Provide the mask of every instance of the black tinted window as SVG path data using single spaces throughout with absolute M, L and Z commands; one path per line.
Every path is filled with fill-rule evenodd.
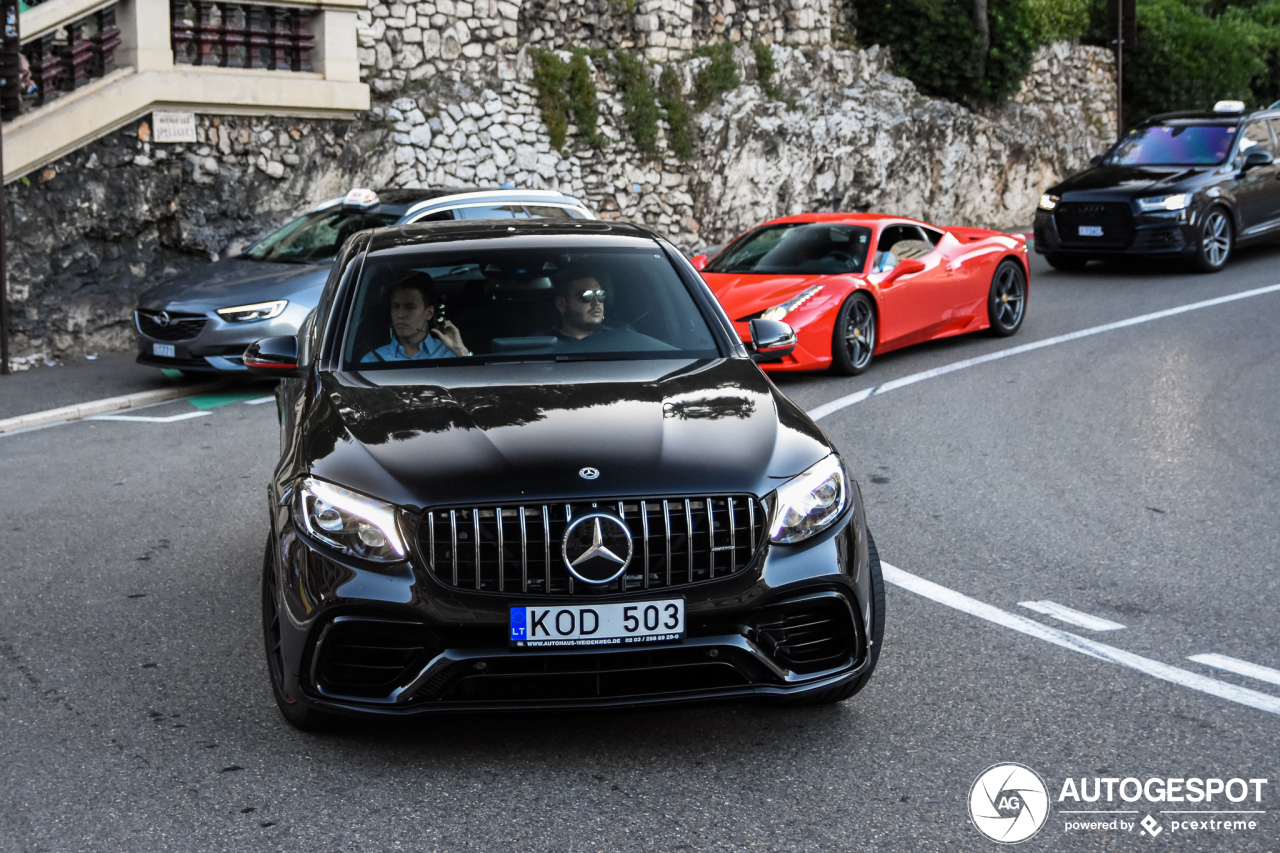
M 243 256 L 252 260 L 281 263 L 323 263 L 333 259 L 349 237 L 362 230 L 390 225 L 398 221 L 400 214 L 387 214 L 337 208 L 327 208 L 309 213 L 290 222 L 246 251 Z
M 377 369 L 447 363 L 468 351 L 487 361 L 520 360 L 531 357 L 573 359 L 718 357 L 716 342 L 697 304 L 665 254 L 657 248 L 621 248 L 458 251 L 429 253 L 398 251 L 372 255 L 365 261 L 344 340 L 343 361 L 347 369 Z M 392 324 L 392 305 L 406 301 L 394 295 L 408 278 L 428 276 L 432 292 L 429 316 L 415 329 Z M 445 352 L 424 335 L 443 341 L 449 332 L 444 321 L 456 328 L 465 347 L 461 353 Z
M 862 269 L 869 247 L 870 230 L 859 226 L 819 223 L 781 223 L 763 227 L 746 235 L 723 251 L 705 270 L 714 273 L 803 274 L 834 274 L 858 272 Z

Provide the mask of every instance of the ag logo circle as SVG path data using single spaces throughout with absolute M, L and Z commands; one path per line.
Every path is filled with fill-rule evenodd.
M 992 766 L 979 775 L 971 787 L 969 798 L 970 816 L 976 828 L 985 836 L 993 841 L 1010 844 L 1025 841 L 1038 833 L 1048 819 L 1049 799 L 1046 786 L 1040 776 L 1026 766 L 1015 763 L 1001 763 Z

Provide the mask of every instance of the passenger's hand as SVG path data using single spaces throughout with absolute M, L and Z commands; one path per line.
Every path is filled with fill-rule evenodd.
M 470 351 L 463 342 L 460 331 L 451 321 L 446 320 L 438 326 L 431 330 L 430 334 L 442 342 L 457 356 L 462 357 L 470 355 Z

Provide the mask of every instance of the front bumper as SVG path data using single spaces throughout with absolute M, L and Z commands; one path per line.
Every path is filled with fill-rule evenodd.
M 244 372 L 243 353 L 249 345 L 264 338 L 282 335 L 296 335 L 310 308 L 291 302 L 279 316 L 272 319 L 245 323 L 233 323 L 223 320 L 215 311 L 177 305 L 163 306 L 170 317 L 169 325 L 162 328 L 152 318 L 162 310 L 158 307 L 142 307 L 134 311 L 134 325 L 139 344 L 137 363 L 160 368 L 170 368 L 193 372 Z
M 1064 199 L 1056 211 L 1037 210 L 1034 221 L 1034 249 L 1039 254 L 1074 255 L 1096 258 L 1121 255 L 1178 255 L 1193 252 L 1197 244 L 1200 214 L 1194 209 L 1136 214 L 1129 202 L 1085 202 Z M 1084 236 L 1081 228 L 1101 228 L 1102 236 Z
M 859 500 L 836 527 L 801 546 L 764 546 L 749 569 L 736 576 L 648 594 L 636 591 L 593 598 L 598 601 L 640 601 L 681 596 L 686 600 L 687 637 L 674 644 L 580 649 L 515 649 L 506 641 L 510 606 L 525 604 L 584 604 L 583 597 L 539 598 L 535 603 L 517 594 L 471 593 L 444 587 L 410 560 L 389 572 L 360 567 L 295 531 L 290 514 L 277 509 L 274 578 L 281 600 L 281 644 L 286 695 L 307 707 L 350 715 L 410 715 L 446 711 L 630 707 L 741 698 L 780 700 L 830 688 L 860 677 L 871 665 L 869 632 L 873 617 L 867 532 Z

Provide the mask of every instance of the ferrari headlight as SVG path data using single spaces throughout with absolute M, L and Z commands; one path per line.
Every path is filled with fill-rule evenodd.
M 405 544 L 396 523 L 395 509 L 392 505 L 314 478 L 305 478 L 298 492 L 297 509 L 304 527 L 311 536 L 348 555 L 381 562 L 397 562 L 406 556 Z
M 1047 211 L 1053 211 L 1057 206 L 1060 201 L 1060 197 L 1046 193 L 1041 195 L 1039 202 L 1039 209 Z
M 765 310 L 761 315 L 761 319 L 779 321 L 814 297 L 823 289 L 823 285 L 817 285 L 807 289 L 789 301 Z
M 1189 196 L 1184 193 L 1142 198 L 1137 199 L 1138 206 L 1143 212 L 1166 211 L 1177 211 L 1185 209 L 1189 202 Z
M 770 532 L 771 542 L 782 544 L 789 544 L 802 541 L 824 530 L 836 520 L 847 505 L 849 492 L 847 476 L 838 455 L 831 454 L 777 489 L 775 506 Z
M 288 304 L 287 300 L 277 300 L 266 302 L 229 307 L 218 309 L 216 313 L 223 319 L 229 322 L 249 322 L 273 318 L 279 316 Z

